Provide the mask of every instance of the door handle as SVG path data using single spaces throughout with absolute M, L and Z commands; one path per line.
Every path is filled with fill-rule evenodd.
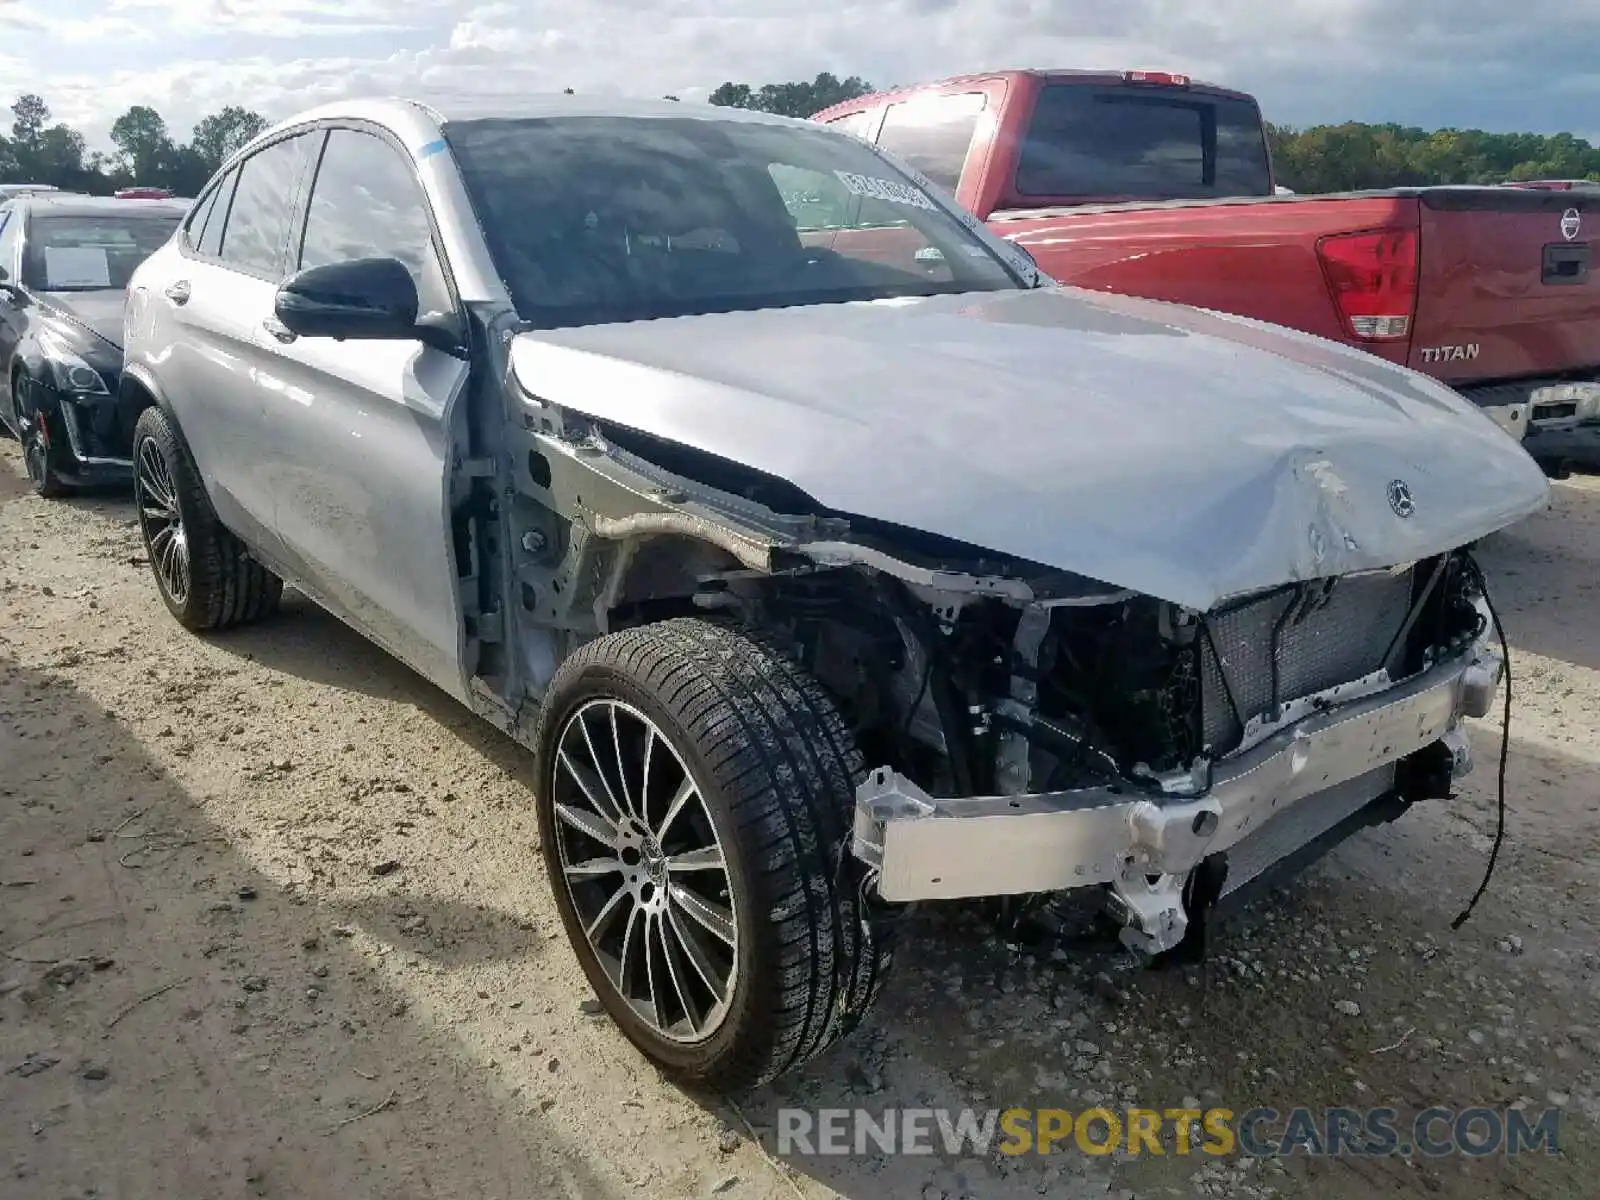
M 298 335 L 291 330 L 275 317 L 269 316 L 262 321 L 262 327 L 277 340 L 282 343 L 291 343 L 295 341 Z
M 191 286 L 188 280 L 180 280 L 169 285 L 164 291 L 165 296 L 175 305 L 184 305 L 189 301 L 191 294 Z

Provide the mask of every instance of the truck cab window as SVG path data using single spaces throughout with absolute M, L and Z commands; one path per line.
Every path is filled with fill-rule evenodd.
M 831 120 L 827 124 L 831 127 L 869 141 L 873 123 L 878 113 L 877 107 L 864 110 Z
M 1180 89 L 1105 88 L 1076 84 L 1052 84 L 1042 89 L 1021 149 L 1016 176 L 1016 191 L 1025 196 L 1068 198 L 1084 196 L 1142 199 L 1200 198 L 1270 194 L 1270 172 L 1259 112 L 1249 101 Z
M 889 106 L 877 140 L 879 146 L 897 155 L 937 185 L 953 193 L 957 188 L 979 118 L 986 105 L 986 96 L 981 92 L 921 97 Z

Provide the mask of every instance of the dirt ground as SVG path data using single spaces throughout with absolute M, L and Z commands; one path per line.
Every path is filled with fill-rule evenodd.
M 205 640 L 184 633 L 158 602 L 126 500 L 114 495 L 42 503 L 26 492 L 14 443 L 0 443 L 0 1196 L 20 1200 L 275 1197 L 339 1198 L 732 1197 L 944 1200 L 1030 1196 L 1593 1197 L 1600 1164 L 1600 918 L 1593 900 L 1600 880 L 1600 478 L 1557 484 L 1553 509 L 1491 540 L 1483 553 L 1514 647 L 1516 710 L 1510 758 L 1510 839 L 1478 916 L 1457 934 L 1448 923 L 1478 881 L 1492 832 L 1497 724 L 1474 728 L 1478 768 L 1456 803 L 1432 803 L 1357 840 L 1226 926 L 1205 970 L 1152 974 L 1111 955 L 1061 961 L 1004 947 L 969 909 L 917 913 L 888 996 L 865 1031 L 782 1087 L 746 1097 L 693 1096 L 663 1082 L 585 1002 L 589 995 L 559 928 L 538 858 L 523 751 L 302 599 L 265 627 Z M 769 1158 L 778 1106 L 1047 1105 L 1081 1109 L 1096 1102 L 1144 1106 L 1560 1106 L 1560 1153 L 1507 1157 L 1356 1161 L 1090 1157 L 1071 1149 L 1045 1159 Z

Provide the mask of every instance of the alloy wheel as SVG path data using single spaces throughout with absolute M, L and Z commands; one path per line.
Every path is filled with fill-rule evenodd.
M 36 424 L 30 422 L 22 425 L 21 439 L 23 444 L 24 465 L 30 480 L 37 486 L 45 484 L 48 479 L 49 464 L 48 459 L 48 450 Z
M 703 796 L 676 749 L 651 719 L 629 704 L 608 697 L 586 700 L 569 717 L 558 739 L 551 780 L 558 857 L 568 892 L 589 945 L 616 994 L 659 1036 L 678 1043 L 703 1042 L 724 1023 L 738 979 L 737 913 L 728 863 Z
M 173 603 L 181 606 L 187 598 L 190 585 L 190 569 L 188 541 L 170 471 L 154 439 L 146 438 L 140 443 L 135 477 L 135 500 L 141 529 L 158 581 Z

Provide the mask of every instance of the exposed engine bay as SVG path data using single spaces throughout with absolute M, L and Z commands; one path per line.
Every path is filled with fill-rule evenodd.
M 1205 613 L 1055 569 L 1015 561 L 919 532 L 824 510 L 786 483 L 661 440 L 533 404 L 515 436 L 518 489 L 505 516 L 514 573 L 499 578 L 499 555 L 459 556 L 481 702 L 512 694 L 522 705 L 480 709 L 514 733 L 526 726 L 548 675 L 572 648 L 596 635 L 677 615 L 714 614 L 778 638 L 838 701 L 871 768 L 857 795 L 855 850 L 871 888 L 885 901 L 1019 895 L 1101 886 L 1129 945 L 1157 954 L 1183 942 L 1205 872 L 1241 882 L 1376 801 L 1444 797 L 1471 762 L 1458 717 L 1485 714 L 1500 677 L 1477 568 L 1464 548 L 1391 569 L 1290 583 L 1232 599 Z M 458 548 L 497 513 L 468 494 L 458 506 Z M 498 594 L 512 619 L 495 620 Z

